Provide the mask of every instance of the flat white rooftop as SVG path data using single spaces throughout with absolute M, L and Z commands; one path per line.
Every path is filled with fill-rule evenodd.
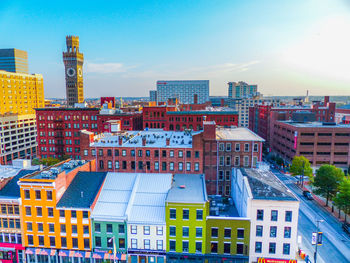
M 217 140 L 238 141 L 249 141 L 262 142 L 265 140 L 247 128 L 242 127 L 234 128 L 223 128 L 217 127 L 216 132 L 216 138 Z

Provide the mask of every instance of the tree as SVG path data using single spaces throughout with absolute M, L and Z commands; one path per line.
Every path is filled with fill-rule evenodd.
M 339 191 L 336 196 L 335 195 L 334 202 L 335 204 L 338 208 L 343 210 L 345 214 L 345 223 L 346 221 L 346 214 L 349 212 L 350 208 L 350 179 L 348 178 L 344 178 L 344 180 L 340 182 L 339 187 Z
M 338 190 L 339 185 L 344 179 L 344 174 L 342 170 L 332 165 L 325 164 L 320 167 L 317 171 L 314 180 L 313 186 L 316 187 L 315 193 L 320 195 L 326 198 L 326 206 L 328 206 L 328 201 L 333 198 L 336 194 Z
M 60 160 L 55 158 L 49 157 L 48 158 L 44 158 L 40 160 L 40 163 L 46 166 L 51 166 L 60 162 Z
M 312 179 L 313 171 L 310 165 L 310 164 L 309 160 L 305 157 L 301 155 L 302 156 L 294 156 L 293 161 L 292 159 L 292 164 L 290 167 L 290 171 L 293 176 L 302 175 L 307 176 L 311 179 L 310 180 Z M 303 183 L 303 179 L 302 177 L 302 181 Z

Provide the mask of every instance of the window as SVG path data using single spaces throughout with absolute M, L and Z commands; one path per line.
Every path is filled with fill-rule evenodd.
M 156 228 L 157 230 L 157 235 L 163 235 L 163 227 L 158 227 Z
M 170 226 L 169 229 L 169 235 L 172 236 L 176 236 L 176 227 L 174 226 Z
M 244 252 L 244 244 L 240 243 L 237 243 L 236 248 L 236 252 L 237 254 L 241 254 L 241 256 Z
M 84 149 L 84 156 L 88 156 L 88 150 L 86 149 Z
M 284 227 L 284 238 L 291 238 L 291 227 Z
M 181 149 L 178 153 L 178 157 L 182 157 L 181 158 L 183 157 L 183 151 Z
M 262 242 L 255 242 L 255 252 L 257 253 L 261 253 L 262 251 Z
M 25 199 L 30 199 L 30 190 L 25 189 L 24 192 Z
M 224 237 L 227 238 L 231 238 L 231 228 L 225 228 L 224 231 Z
M 271 213 L 271 221 L 277 221 L 278 219 L 278 211 L 276 210 L 272 210 Z
M 239 239 L 243 239 L 244 237 L 244 229 L 237 229 L 237 238 Z
M 119 156 L 119 150 L 117 149 L 115 149 L 114 155 L 117 156 Z
M 27 231 L 32 231 L 32 223 L 30 222 L 28 222 L 26 223 L 27 227 Z
M 241 144 L 237 143 L 235 145 L 235 151 L 238 152 L 240 151 L 240 145 Z
M 42 207 L 36 207 L 36 215 L 41 217 L 42 215 Z
M 99 149 L 99 150 L 98 153 L 99 151 L 99 156 L 103 156 L 103 149 Z
M 249 156 L 244 156 L 244 165 L 243 163 L 244 167 L 248 167 L 249 165 Z
M 202 242 L 198 241 L 196 241 L 196 252 L 197 252 L 201 253 L 202 251 Z
M 224 243 L 224 254 L 230 254 L 231 246 L 231 244 L 229 243 Z
M 144 226 L 143 228 L 144 232 L 143 230 L 144 234 L 145 235 L 150 235 L 150 226 Z
M 246 143 L 244 145 L 244 152 L 249 152 L 249 145 L 250 144 Z
M 150 157 L 150 150 L 146 150 L 146 156 L 149 157 Z
M 107 164 L 108 169 L 112 169 L 112 161 L 109 160 Z
M 211 237 L 216 238 L 218 237 L 218 228 L 211 228 Z
M 261 225 L 257 225 L 256 228 L 256 236 L 258 237 L 262 237 L 263 235 L 263 226 Z
M 166 150 L 162 150 L 162 157 L 166 157 Z
M 155 170 L 159 170 L 159 163 L 157 160 L 154 164 L 154 168 Z
M 253 150 L 254 152 L 258 152 L 258 144 L 255 143 L 254 146 Z
M 169 170 L 172 171 L 174 171 L 174 162 L 170 162 L 169 166 Z
M 137 226 L 133 225 L 131 225 L 131 234 L 137 234 Z
M 123 238 L 119 238 L 119 248 L 120 248 L 124 249 L 125 247 L 125 239 Z
M 35 190 L 35 194 L 36 200 L 41 200 L 41 191 L 39 190 Z
M 271 237 L 275 238 L 277 235 L 277 227 L 275 226 L 271 226 L 270 229 L 270 237 Z
M 135 249 L 137 249 L 137 239 L 133 239 L 135 238 L 131 239 L 131 247 Z
M 31 216 L 31 207 L 27 206 L 26 208 L 25 206 L 26 216 Z
M 200 156 L 200 155 L 199 151 L 195 151 L 195 158 L 199 158 Z
M 71 218 L 76 218 L 77 217 L 76 212 L 77 211 L 73 210 L 71 212 Z
M 211 253 L 217 253 L 218 251 L 218 243 L 216 242 L 211 242 Z
M 50 242 L 50 246 L 53 247 L 55 247 L 55 237 L 54 236 L 50 236 L 49 238 Z M 74 247 L 74 243 L 73 241 L 73 245 Z
M 73 248 L 78 248 L 78 238 L 72 238 L 72 244 Z
M 269 253 L 271 254 L 275 254 L 276 252 L 276 243 L 269 243 Z
M 39 246 L 44 246 L 44 236 L 38 236 Z
M 131 150 L 131 152 L 130 152 L 132 157 L 136 156 L 135 155 L 135 150 Z
M 261 221 L 264 220 L 264 210 L 257 210 L 257 220 Z
M 285 221 L 287 222 L 291 222 L 292 220 L 292 211 L 286 211 L 285 214 Z
M 106 229 L 107 233 L 112 233 L 113 232 L 113 228 L 112 224 L 106 224 Z
M 230 152 L 231 150 L 231 143 L 227 143 L 226 146 L 226 151 Z
M 59 210 L 59 216 L 62 218 L 66 217 L 65 216 L 65 210 Z
M 155 150 L 154 153 L 154 157 L 159 157 L 159 150 Z
M 122 156 L 126 156 L 126 150 L 122 150 Z
M 19 215 L 19 206 L 17 205 L 14 206 L 14 211 L 15 215 Z
M 119 163 L 119 161 L 115 161 L 115 169 L 119 169 L 120 168 Z
M 183 209 L 183 218 L 184 220 L 188 220 L 189 218 L 189 210 L 187 209 Z
M 90 247 L 90 240 L 88 238 L 84 238 L 84 249 L 89 249 Z
M 191 171 L 191 163 L 190 162 L 186 162 L 186 171 Z
M 47 209 L 48 213 L 48 217 L 53 217 L 54 215 L 53 208 L 52 207 L 48 207 Z
M 125 169 L 123 170 L 127 169 L 127 162 L 126 161 L 122 161 L 122 169 Z
M 71 225 L 72 231 L 73 234 L 77 234 L 77 225 Z
M 239 156 L 235 156 L 234 161 L 235 159 L 234 164 L 235 166 L 239 166 L 240 164 L 240 157 Z
M 28 245 L 33 245 L 33 236 L 31 235 L 27 235 L 28 241 Z
M 113 150 L 109 149 L 107 151 L 107 156 L 112 156 L 112 151 Z
M 157 240 L 157 250 L 163 250 L 163 240 Z
M 189 227 L 183 227 L 183 237 L 189 237 Z
M 178 164 L 178 170 L 181 171 L 183 170 L 183 164 L 184 163 L 180 162 Z
M 196 227 L 196 237 L 200 237 L 198 238 L 202 237 L 202 227 Z
M 226 156 L 226 161 L 225 165 L 228 166 L 232 165 L 231 164 L 231 156 Z
M 195 164 L 195 168 L 194 169 L 195 171 L 199 171 L 199 163 L 197 161 Z
M 148 249 L 149 251 L 150 247 L 150 240 L 148 239 L 144 239 L 144 249 Z
M 100 223 L 96 223 L 94 224 L 95 228 L 95 232 L 101 232 L 101 228 Z
M 123 224 L 119 224 L 118 226 L 118 230 L 119 234 L 124 234 L 125 232 L 125 226 Z
M 219 146 L 219 151 L 224 151 L 224 143 L 220 143 Z
M 183 252 L 188 252 L 189 246 L 189 241 L 184 241 L 182 242 L 183 248 Z
M 66 237 L 61 237 L 61 245 L 64 249 L 65 247 L 66 249 L 67 245 Z
M 166 171 L 167 169 L 167 163 L 166 162 L 162 162 L 162 171 Z
M 20 229 L 21 227 L 20 223 L 20 219 L 15 219 L 15 224 L 17 229 Z M 20 242 L 19 241 L 19 243 L 20 243 Z
M 66 225 L 65 224 L 61 224 L 60 227 L 60 232 L 62 233 L 66 233 Z
M 170 219 L 176 219 L 176 209 L 170 209 Z
M 196 219 L 199 220 L 203 220 L 203 210 L 196 210 Z
M 89 211 L 83 211 L 83 217 L 84 219 L 88 219 L 89 216 L 87 215 L 89 215 L 88 212 Z
M 46 195 L 48 201 L 49 199 L 51 202 L 52 198 L 52 191 L 46 191 Z
M 290 244 L 288 243 L 284 243 L 283 246 L 283 254 L 285 255 L 289 255 L 290 253 Z
M 95 246 L 97 247 L 101 247 L 101 237 L 97 236 L 95 236 Z
M 174 240 L 170 240 L 169 243 L 169 250 L 171 251 L 175 251 L 176 249 L 176 241 Z
M 53 223 L 49 223 L 49 232 L 53 233 L 54 231 L 55 233 L 54 224 Z
M 85 234 L 89 234 L 89 226 L 87 225 L 83 225 L 83 233 Z

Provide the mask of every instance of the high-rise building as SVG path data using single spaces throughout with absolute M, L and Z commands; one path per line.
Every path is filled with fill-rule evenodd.
M 156 102 L 157 100 L 157 91 L 155 90 L 150 90 L 149 93 L 151 103 L 152 102 Z
M 66 90 L 67 106 L 70 107 L 74 107 L 75 103 L 84 103 L 83 78 L 83 73 L 82 66 L 83 68 L 84 57 L 83 53 L 79 53 L 79 37 L 75 36 L 67 36 L 66 41 L 67 51 L 63 53 L 63 60 L 65 67 Z
M 157 81 L 157 102 L 167 102 L 169 98 L 175 98 L 182 104 L 200 104 L 209 101 L 209 80 L 181 80 L 177 81 Z
M 228 82 L 228 97 L 231 98 L 240 98 L 257 95 L 257 85 L 250 85 L 244 82 L 240 81 L 241 82 Z
M 36 141 L 36 127 L 35 112 L 34 108 L 44 107 L 44 101 L 43 78 L 40 74 L 29 75 L 31 74 L 9 72 L 0 70 L 0 87 L 2 87 L 2 92 L 0 110 L 0 163 L 3 164 L 11 163 L 13 159 L 21 158 L 25 158 L 29 156 L 35 156 L 37 144 Z
M 12 48 L 10 49 L 0 49 L 0 70 L 4 70 L 10 72 L 19 73 L 23 73 L 27 74 L 29 73 L 28 66 L 28 56 L 26 51 L 25 51 Z

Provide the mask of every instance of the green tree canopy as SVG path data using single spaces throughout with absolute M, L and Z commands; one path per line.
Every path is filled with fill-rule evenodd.
M 344 178 L 344 180 L 340 182 L 339 187 L 339 191 L 336 195 L 334 199 L 334 202 L 336 206 L 337 206 L 345 212 L 345 215 L 350 209 L 350 179 L 348 178 Z M 346 217 L 345 216 L 345 221 L 346 221 Z
M 60 162 L 60 160 L 55 158 L 49 157 L 48 158 L 44 158 L 40 160 L 40 163 L 45 165 L 46 166 L 51 166 Z
M 309 160 L 305 157 L 301 155 L 302 156 L 294 156 L 293 160 L 292 161 L 292 165 L 290 166 L 290 170 L 291 174 L 295 176 L 304 174 L 306 176 L 311 177 L 313 173 Z
M 314 183 L 313 184 L 316 189 L 314 192 L 326 198 L 326 205 L 328 205 L 328 201 L 333 198 L 336 194 L 338 190 L 339 184 L 343 181 L 344 177 L 344 174 L 342 170 L 332 165 L 325 164 L 320 167 L 317 171 L 316 176 L 314 179 Z

